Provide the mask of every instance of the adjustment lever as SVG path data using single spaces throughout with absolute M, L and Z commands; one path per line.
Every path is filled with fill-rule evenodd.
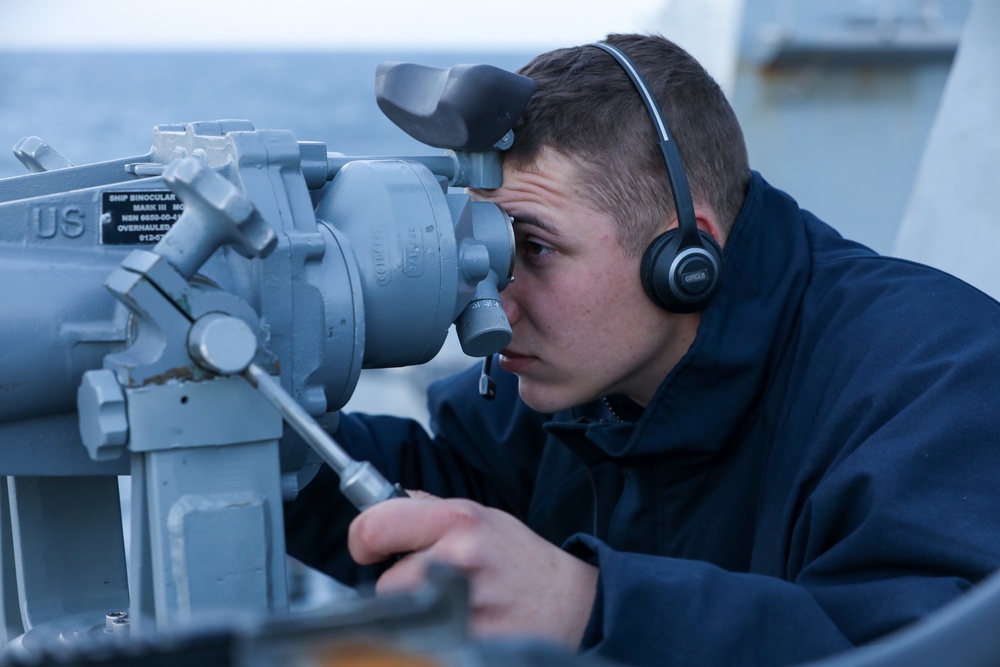
M 189 353 L 200 366 L 221 375 L 241 375 L 261 393 L 264 397 L 340 477 L 340 490 L 359 511 L 392 497 L 409 497 L 398 484 L 393 485 L 369 462 L 355 460 L 301 407 L 273 376 L 253 361 L 257 353 L 257 337 L 246 322 L 238 318 L 220 313 L 209 313 L 198 320 L 191 329 L 188 342 Z
M 284 418 L 340 477 L 340 490 L 360 512 L 375 504 L 393 497 L 409 497 L 398 484 L 391 484 L 369 461 L 356 461 L 298 404 L 273 376 L 256 364 L 251 363 L 242 375 L 281 413 Z

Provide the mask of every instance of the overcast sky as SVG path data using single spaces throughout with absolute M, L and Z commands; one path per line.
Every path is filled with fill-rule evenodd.
M 0 49 L 296 49 L 387 50 L 391 49 L 520 51 L 570 45 L 595 40 L 610 32 L 656 30 L 656 18 L 668 0 L 520 0 L 447 2 L 443 0 L 176 0 L 165 1 L 135 0 L 1 0 L 0 5 Z

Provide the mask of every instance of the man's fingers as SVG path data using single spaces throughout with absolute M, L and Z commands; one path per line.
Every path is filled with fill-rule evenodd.
M 482 508 L 472 502 L 461 500 L 444 500 L 431 496 L 387 500 L 364 511 L 349 525 L 348 546 L 354 560 L 363 565 L 379 562 L 395 554 L 406 554 L 425 549 L 436 543 L 450 530 L 477 521 Z
M 435 559 L 426 552 L 418 551 L 407 555 L 383 572 L 376 583 L 375 590 L 377 594 L 383 594 L 395 591 L 406 590 L 411 590 L 426 582 L 427 578 L 427 569 Z

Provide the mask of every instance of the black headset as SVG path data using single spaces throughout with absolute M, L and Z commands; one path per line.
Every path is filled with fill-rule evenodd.
M 653 302 L 671 312 L 688 313 L 703 309 L 715 294 L 721 282 L 722 274 L 721 248 L 711 235 L 698 229 L 690 189 L 677 146 L 668 134 L 666 122 L 657 103 L 644 79 L 630 59 L 620 50 L 606 43 L 590 44 L 611 54 L 629 76 L 642 98 L 652 118 L 659 140 L 659 145 L 666 163 L 668 177 L 677 213 L 678 227 L 661 234 L 651 242 L 644 253 L 640 269 L 643 288 Z

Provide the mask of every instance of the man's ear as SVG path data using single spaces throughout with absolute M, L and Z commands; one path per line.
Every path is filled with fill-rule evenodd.
M 698 229 L 711 235 L 721 248 L 724 246 L 726 240 L 723 233 L 717 217 L 711 207 L 695 205 L 695 216 Z
M 704 206 L 697 204 L 694 206 L 696 222 L 698 229 L 707 233 L 723 248 L 726 239 L 721 226 L 718 221 L 718 217 L 710 206 Z M 654 238 L 671 229 L 679 227 L 678 220 L 675 218 L 656 231 Z

